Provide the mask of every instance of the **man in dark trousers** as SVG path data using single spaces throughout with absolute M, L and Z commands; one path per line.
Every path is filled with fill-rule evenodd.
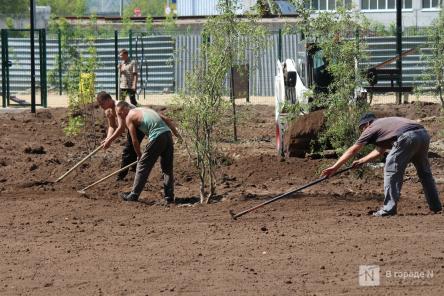
M 101 143 L 104 145 L 104 149 L 107 149 L 115 139 L 121 135 L 125 130 L 125 125 L 119 117 L 117 116 L 116 109 L 117 102 L 106 92 L 102 91 L 97 94 L 96 100 L 101 108 L 105 111 L 105 113 L 108 123 L 108 127 L 106 139 Z M 132 140 L 129 132 L 128 134 L 126 143 L 122 152 L 122 156 L 121 167 L 124 167 L 133 162 L 137 160 L 137 155 L 133 147 Z M 117 181 L 120 181 L 124 179 L 128 173 L 128 170 L 124 170 L 117 175 Z M 144 137 L 144 133 L 140 131 L 136 131 L 135 136 L 140 143 Z M 129 108 L 135 108 L 134 105 L 129 104 Z
M 402 117 L 389 117 L 377 119 L 373 113 L 366 113 L 361 118 L 359 124 L 359 128 L 362 132 L 359 138 L 354 145 L 349 148 L 338 160 L 334 165 L 324 170 L 321 174 L 328 177 L 332 175 L 345 163 L 356 154 L 367 144 L 374 144 L 376 147 L 372 152 L 358 160 L 354 161 L 352 165 L 357 166 L 361 165 L 383 155 L 386 150 L 390 150 L 386 159 L 384 170 L 384 193 L 385 197 L 383 207 L 379 210 L 373 213 L 374 216 L 385 216 L 396 215 L 397 211 L 397 204 L 399 200 L 405 170 L 409 162 L 413 163 L 417 171 L 418 176 L 421 182 L 428 205 L 431 211 L 436 212 L 441 211 L 442 207 L 434 179 L 432 175 L 428 158 L 428 153 L 430 138 L 427 132 L 423 126 L 416 122 Z
M 136 99 L 137 85 L 138 76 L 137 65 L 135 61 L 130 60 L 127 49 L 122 49 L 119 53 L 119 57 L 121 61 L 118 66 L 119 70 L 120 86 L 119 84 L 121 100 L 125 100 L 126 96 L 129 96 L 131 104 L 135 106 L 138 104 Z
M 134 181 L 132 191 L 127 193 L 122 193 L 122 198 L 127 201 L 137 201 L 146 183 L 152 168 L 159 157 L 161 167 L 164 177 L 164 196 L 166 204 L 174 202 L 174 189 L 173 166 L 174 142 L 173 144 L 172 133 L 181 140 L 181 138 L 172 120 L 165 116 L 149 108 L 136 108 L 132 109 L 128 103 L 124 101 L 120 101 L 116 107 L 117 114 L 127 127 L 132 139 L 134 149 L 138 157 L 138 162 Z M 139 142 L 137 136 L 137 132 L 142 132 L 147 136 L 149 141 L 142 154 Z

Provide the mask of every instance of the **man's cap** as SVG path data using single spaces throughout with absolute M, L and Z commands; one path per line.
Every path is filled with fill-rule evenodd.
M 359 124 L 359 128 L 364 125 L 370 122 L 375 120 L 376 118 L 376 117 L 373 113 L 369 112 L 364 114 L 363 114 L 360 119 Z

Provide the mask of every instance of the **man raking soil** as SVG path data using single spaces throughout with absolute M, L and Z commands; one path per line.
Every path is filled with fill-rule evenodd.
M 181 138 L 172 120 L 165 116 L 149 108 L 131 108 L 127 102 L 122 101 L 117 104 L 116 112 L 123 124 L 127 127 L 132 140 L 133 146 L 138 158 L 137 168 L 132 191 L 122 194 L 122 198 L 127 201 L 137 201 L 142 191 L 150 173 L 156 161 L 160 156 L 160 163 L 164 178 L 164 198 L 166 203 L 170 203 L 174 202 L 173 156 L 174 152 L 174 144 L 172 138 L 172 133 L 181 140 Z M 138 132 L 142 132 L 147 136 L 149 141 L 142 154 L 140 144 L 136 136 Z
M 125 130 L 125 125 L 121 118 L 117 117 L 116 109 L 117 101 L 113 100 L 111 96 L 106 92 L 102 91 L 97 94 L 96 100 L 100 107 L 104 110 L 108 123 L 107 135 L 105 140 L 102 143 L 103 148 L 105 149 L 109 148 L 113 141 L 121 135 Z M 134 149 L 133 145 L 132 136 L 136 137 L 139 144 L 143 139 L 145 134 L 137 129 L 133 136 L 128 131 L 125 145 L 122 154 L 121 168 L 125 167 L 137 160 L 137 155 Z M 117 181 L 124 180 L 128 172 L 128 168 L 119 172 L 117 176 Z M 136 106 L 129 104 L 130 109 L 136 108 Z
M 436 213 L 442 210 L 442 207 L 434 179 L 432 175 L 428 158 L 428 154 L 430 138 L 425 128 L 417 122 L 401 117 L 390 117 L 377 119 L 373 113 L 368 113 L 363 115 L 359 123 L 359 128 L 362 132 L 359 138 L 354 145 L 349 148 L 337 161 L 334 165 L 324 170 L 321 175 L 328 177 L 334 175 L 337 170 L 345 163 L 355 155 L 367 144 L 373 144 L 377 147 L 367 155 L 353 162 L 353 166 L 359 166 L 383 155 L 386 150 L 389 150 L 384 169 L 384 203 L 381 209 L 373 213 L 374 216 L 387 216 L 396 215 L 398 203 L 403 182 L 404 173 L 408 163 L 412 162 L 416 169 L 423 188 L 426 200 L 431 211 Z

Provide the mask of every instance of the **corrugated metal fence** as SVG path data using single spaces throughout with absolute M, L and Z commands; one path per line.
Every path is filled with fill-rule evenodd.
M 170 36 L 162 35 L 145 36 L 135 34 L 132 39 L 126 38 L 118 38 L 118 48 L 132 48 L 132 57 L 138 61 L 140 68 L 142 94 L 158 94 L 151 97 L 148 103 L 155 104 L 162 102 L 156 98 L 166 94 L 176 93 L 185 87 L 185 74 L 193 69 L 193 65 L 196 61 L 202 39 L 198 33 L 177 33 Z M 249 55 L 248 60 L 250 67 L 250 95 L 252 102 L 258 97 L 269 97 L 274 95 L 274 80 L 277 59 L 281 57 L 282 59 L 291 58 L 295 60 L 300 72 L 304 76 L 305 46 L 299 35 L 281 35 L 277 32 L 273 32 L 268 37 L 269 44 L 265 48 L 263 53 L 256 57 Z M 29 90 L 30 73 L 28 68 L 30 52 L 29 47 L 29 41 L 25 38 L 10 38 L 9 42 L 10 52 L 9 58 L 13 64 L 10 69 L 10 85 L 12 94 Z M 99 66 L 96 75 L 96 91 L 105 90 L 115 95 L 116 86 L 115 39 L 96 39 L 95 45 L 97 49 L 98 61 Z M 403 85 L 415 86 L 425 82 L 421 80 L 421 75 L 426 69 L 426 63 L 422 53 L 431 53 L 426 44 L 426 36 L 412 36 L 403 38 L 403 51 L 413 47 L 420 48 L 416 52 L 403 58 Z M 369 60 L 360 65 L 365 68 L 396 56 L 396 48 L 395 37 L 367 37 Z M 58 40 L 52 36 L 47 37 L 47 61 L 48 73 L 57 72 Z M 57 91 L 58 85 L 49 79 L 49 85 Z M 40 80 L 38 68 L 36 80 Z
M 171 36 L 160 35 L 146 36 L 138 36 L 134 34 L 131 41 L 127 38 L 118 39 L 118 48 L 132 48 L 132 58 L 138 61 L 140 78 L 139 87 L 149 94 L 173 93 L 182 90 L 185 86 L 185 74 L 191 70 L 199 55 L 199 48 L 202 41 L 201 34 L 175 34 Z M 250 96 L 273 96 L 274 90 L 274 78 L 276 66 L 276 60 L 280 57 L 278 41 L 280 35 L 276 32 L 268 36 L 268 43 L 261 54 L 257 57 L 249 53 L 247 62 L 250 66 Z M 10 38 L 8 42 L 9 50 L 9 58 L 12 62 L 9 72 L 11 95 L 29 92 L 30 70 L 19 65 L 29 62 L 30 51 L 28 39 L 24 38 Z M 116 89 L 115 64 L 115 40 L 111 38 L 106 39 L 100 38 L 95 41 L 98 66 L 96 73 L 96 91 L 105 90 L 114 95 Z M 59 87 L 57 80 L 58 64 L 57 59 L 59 52 L 58 39 L 48 35 L 47 42 L 47 74 L 52 77 L 47 84 L 51 90 L 57 91 Z M 285 35 L 282 39 L 282 58 L 297 58 L 298 35 Z M 86 44 L 79 43 L 77 47 L 82 49 L 82 54 L 87 57 Z M 38 72 L 37 73 L 37 83 L 41 80 Z
M 423 78 L 423 74 L 427 68 L 427 62 L 426 57 L 431 54 L 431 50 L 427 45 L 427 36 L 403 36 L 403 46 L 402 51 L 417 48 L 414 52 L 402 58 L 402 62 L 403 86 L 409 86 L 430 85 L 431 81 L 428 81 Z M 370 67 L 394 57 L 397 55 L 396 48 L 396 37 L 387 36 L 389 37 L 370 37 L 364 38 L 368 46 L 366 51 L 369 58 L 368 61 L 359 64 L 364 68 L 370 68 Z M 396 67 L 396 62 L 394 62 L 384 67 L 388 69 Z M 377 84 L 390 84 L 390 81 L 382 81 Z

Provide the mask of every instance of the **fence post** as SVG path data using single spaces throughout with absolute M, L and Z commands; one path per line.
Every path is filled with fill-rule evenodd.
M 280 62 L 282 62 L 283 54 L 282 37 L 282 29 L 279 29 L 278 34 L 278 58 Z
M 5 71 L 6 97 L 7 104 L 9 107 L 10 103 L 10 80 L 9 76 L 10 72 L 9 67 L 10 67 L 9 60 L 9 36 L 7 28 L 5 31 L 5 64 L 6 66 Z
M 403 1 L 399 0 L 397 0 L 396 3 L 397 10 L 396 13 L 396 53 L 398 56 L 397 62 L 396 63 L 396 67 L 399 72 L 399 77 L 397 82 L 399 88 L 400 88 L 396 95 L 396 104 L 401 104 L 402 92 L 400 92 L 400 91 L 402 87 L 402 55 L 401 57 L 402 51 L 402 7 Z
M 61 31 L 59 28 L 57 36 L 58 40 L 58 66 L 59 90 L 59 95 L 62 95 L 63 84 L 62 83 L 62 55 L 61 36 Z
M 115 92 L 116 100 L 119 100 L 119 79 L 118 60 L 118 32 L 116 29 L 114 32 L 114 48 L 115 66 Z
M 132 47 L 132 31 L 130 28 L 129 33 L 129 56 L 131 60 L 132 58 L 132 50 L 133 52 Z
M 7 89 L 6 80 L 6 69 L 8 65 L 8 61 L 6 60 L 7 40 L 7 33 L 6 29 L 1 29 L 1 51 L 2 71 L 2 107 L 5 108 L 6 106 L 6 94 L 7 92 L 6 87 Z
M 40 29 L 39 35 L 42 36 L 38 39 L 40 39 L 40 76 L 41 98 L 41 105 L 45 108 L 47 108 L 47 65 L 46 60 L 47 62 L 46 41 L 46 30 L 44 29 Z

